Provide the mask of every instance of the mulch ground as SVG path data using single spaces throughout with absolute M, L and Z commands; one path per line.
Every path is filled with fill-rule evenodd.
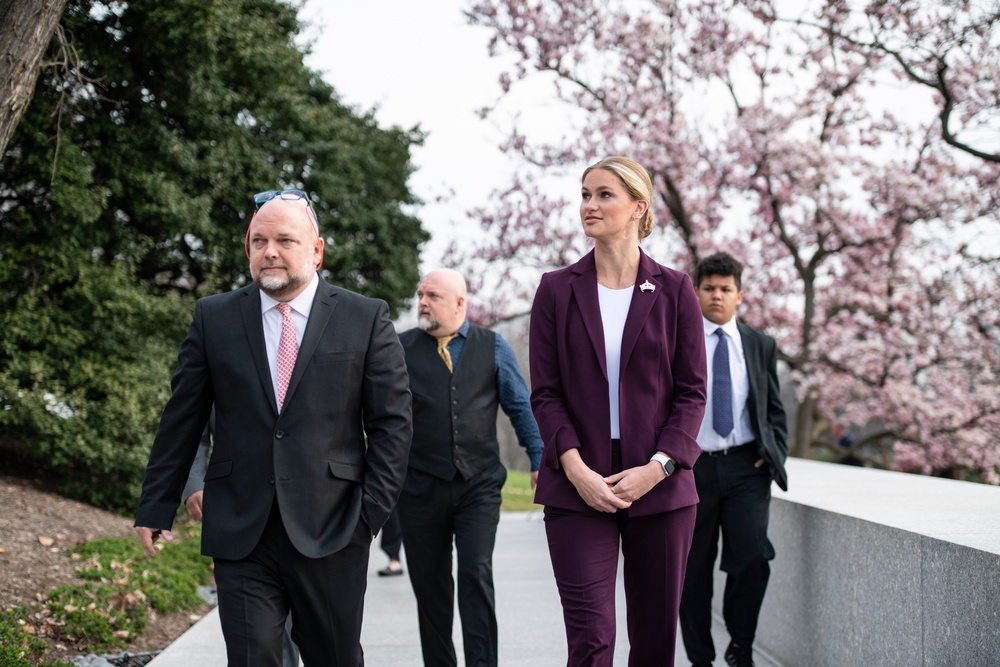
M 75 571 L 78 565 L 67 556 L 67 549 L 89 540 L 110 537 L 134 537 L 130 519 L 75 501 L 64 498 L 55 493 L 42 481 L 0 474 L 0 608 L 7 609 L 22 605 L 38 608 L 48 591 L 58 586 L 79 581 Z M 136 653 L 162 650 L 212 608 L 206 605 L 195 612 L 169 615 L 152 615 L 147 629 L 124 650 Z M 81 647 L 67 644 L 43 635 L 53 648 L 46 656 L 47 660 L 70 660 L 83 652 Z

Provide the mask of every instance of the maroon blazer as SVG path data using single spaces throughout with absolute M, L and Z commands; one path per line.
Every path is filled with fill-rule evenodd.
M 702 452 L 696 440 L 705 408 L 707 371 L 702 314 L 689 276 L 660 265 L 641 252 L 636 285 L 624 328 L 620 368 L 620 436 L 624 469 L 644 465 L 657 450 L 667 453 L 677 462 L 677 471 L 630 506 L 630 516 L 654 514 L 696 504 L 698 498 L 691 469 Z M 578 511 L 591 511 L 560 467 L 559 455 L 576 447 L 587 466 L 604 476 L 611 475 L 610 414 L 604 335 L 600 311 L 593 250 L 574 265 L 542 275 L 531 310 L 529 351 L 532 407 L 545 445 L 535 497 L 536 503 Z

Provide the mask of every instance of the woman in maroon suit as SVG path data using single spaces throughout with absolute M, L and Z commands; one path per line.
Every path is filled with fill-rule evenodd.
M 625 157 L 609 157 L 588 168 L 583 174 L 580 212 L 584 233 L 595 242 L 594 250 L 573 265 L 544 275 L 535 296 L 530 322 L 531 403 L 545 446 L 535 499 L 545 506 L 545 525 L 552 564 L 563 607 L 570 667 L 612 666 L 615 640 L 615 586 L 619 548 L 623 554 L 630 649 L 629 665 L 673 665 L 679 602 L 698 500 L 691 469 L 701 452 L 696 440 L 706 401 L 706 367 L 702 315 L 689 276 L 657 264 L 639 249 L 639 241 L 653 230 L 652 184 L 645 168 Z

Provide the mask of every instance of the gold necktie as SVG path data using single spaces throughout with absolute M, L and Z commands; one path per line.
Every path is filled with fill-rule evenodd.
M 449 372 L 453 372 L 453 368 L 451 356 L 447 346 L 450 341 L 459 335 L 457 332 L 450 335 L 437 338 L 438 353 L 448 368 Z

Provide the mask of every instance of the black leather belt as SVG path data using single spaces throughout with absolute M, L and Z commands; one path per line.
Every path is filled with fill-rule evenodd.
M 756 448 L 756 441 L 751 441 L 751 442 L 736 446 L 721 450 L 703 452 L 707 455 L 713 457 L 727 456 L 750 448 Z

